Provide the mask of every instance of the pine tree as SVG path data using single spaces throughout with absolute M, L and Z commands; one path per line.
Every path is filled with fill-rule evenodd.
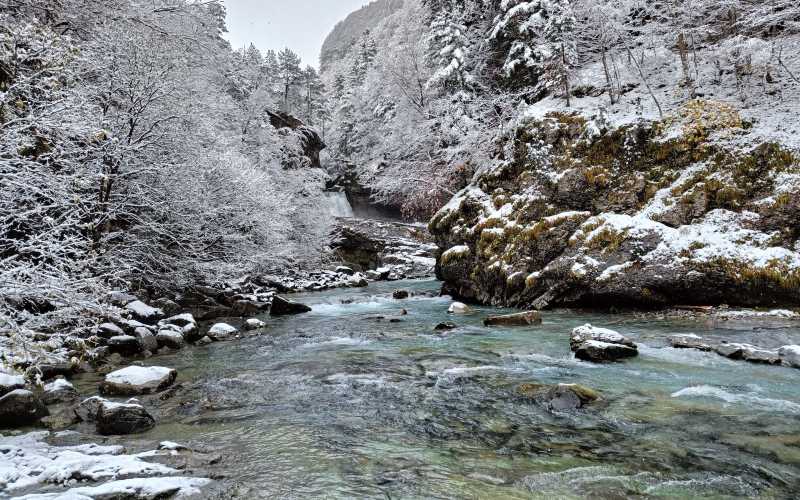
M 467 28 L 464 22 L 465 12 L 463 8 L 458 10 L 452 0 L 447 6 L 440 6 L 431 23 L 428 38 L 430 49 L 428 59 L 436 70 L 427 83 L 428 88 L 444 90 L 459 90 L 467 88 L 473 84 L 474 80 L 466 66 L 469 51 L 468 46 Z
M 301 61 L 300 57 L 288 48 L 286 48 L 277 53 L 278 71 L 282 93 L 283 112 L 291 113 L 290 97 L 302 75 L 302 71 L 300 65 Z

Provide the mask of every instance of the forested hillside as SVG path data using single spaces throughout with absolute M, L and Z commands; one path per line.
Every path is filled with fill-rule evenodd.
M 218 2 L 116 0 L 111 2 L 7 0 L 0 3 L 0 311 L 5 327 L 24 334 L 92 324 L 110 312 L 103 299 L 109 289 L 136 290 L 156 296 L 174 296 L 193 286 L 239 277 L 248 272 L 286 266 L 288 261 L 318 263 L 329 215 L 322 192 L 327 175 L 318 166 L 318 152 L 324 146 L 314 131 L 275 115 L 283 109 L 313 124 L 321 121 L 321 89 L 314 69 L 301 69 L 299 58 L 288 49 L 263 56 L 254 49 L 234 52 L 222 37 L 226 13 Z
M 633 0 L 407 0 L 402 8 L 379 22 L 353 43 L 348 58 L 330 62 L 323 79 L 330 82 L 335 126 L 330 135 L 331 154 L 346 159 L 377 202 L 399 207 L 410 217 L 426 218 L 447 204 L 430 225 L 444 253 L 439 273 L 450 293 L 469 299 L 502 304 L 547 306 L 566 303 L 621 304 L 712 303 L 774 304 L 798 301 L 800 187 L 796 111 L 800 103 L 800 7 L 783 0 L 674 1 L 648 2 Z

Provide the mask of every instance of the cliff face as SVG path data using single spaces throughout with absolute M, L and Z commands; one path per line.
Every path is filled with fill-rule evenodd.
M 590 121 L 579 115 L 553 114 L 521 122 L 514 134 L 498 143 L 496 162 L 480 171 L 469 185 L 433 218 L 429 226 L 442 251 L 436 269 L 448 292 L 465 299 L 494 304 L 543 307 L 565 305 L 618 306 L 663 306 L 673 304 L 800 305 L 800 163 L 796 154 L 778 144 L 751 137 L 750 126 L 731 106 L 713 101 L 694 100 L 668 119 L 616 126 Z

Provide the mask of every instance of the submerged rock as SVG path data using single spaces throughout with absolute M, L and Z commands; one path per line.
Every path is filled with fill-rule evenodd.
M 273 297 L 272 307 L 269 313 L 274 316 L 300 314 L 312 311 L 310 307 L 304 304 L 288 300 L 279 296 Z
M 410 292 L 407 290 L 401 289 L 397 289 L 399 290 L 394 290 L 392 295 L 393 299 L 399 300 L 406 299 L 410 296 Z
M 96 426 L 97 432 L 103 435 L 123 435 L 140 433 L 149 430 L 155 426 L 155 419 L 143 406 L 137 403 L 114 403 L 107 401 L 101 401 L 96 414 Z
M 438 324 L 437 324 L 434 329 L 438 331 L 442 331 L 451 330 L 457 328 L 456 324 L 452 322 L 443 322 Z
M 560 411 L 578 409 L 586 405 L 599 399 L 600 395 L 594 390 L 578 384 L 559 384 L 554 386 L 530 383 L 517 386 L 517 393 L 526 398 L 530 398 L 539 403 L 545 405 L 549 410 Z
M 105 380 L 100 387 L 101 393 L 108 395 L 132 395 L 149 394 L 163 390 L 170 386 L 175 380 L 177 376 L 177 371 L 171 368 L 159 367 L 150 367 L 130 366 L 106 375 Z
M 260 329 L 265 327 L 266 323 L 260 320 L 255 318 L 250 318 L 245 323 L 245 329 L 249 331 Z
M 484 326 L 528 326 L 542 323 L 542 317 L 540 311 L 528 311 L 514 314 L 497 316 L 489 316 L 484 321 Z
M 0 426 L 5 427 L 17 427 L 34 424 L 50 413 L 40 399 L 35 396 L 33 392 L 23 389 L 14 389 L 0 398 Z
M 471 308 L 465 304 L 458 302 L 453 302 L 448 309 L 448 314 L 469 314 L 473 312 Z

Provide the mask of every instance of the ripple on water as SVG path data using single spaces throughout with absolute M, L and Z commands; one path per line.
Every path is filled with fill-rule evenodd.
M 746 405 L 751 408 L 757 408 L 764 411 L 779 412 L 795 414 L 800 414 L 800 404 L 785 400 L 768 398 L 758 396 L 756 392 L 739 393 L 731 392 L 720 387 L 705 385 L 698 385 L 685 388 L 675 392 L 670 395 L 675 398 L 687 397 L 691 398 L 714 399 L 723 401 L 729 404 Z

